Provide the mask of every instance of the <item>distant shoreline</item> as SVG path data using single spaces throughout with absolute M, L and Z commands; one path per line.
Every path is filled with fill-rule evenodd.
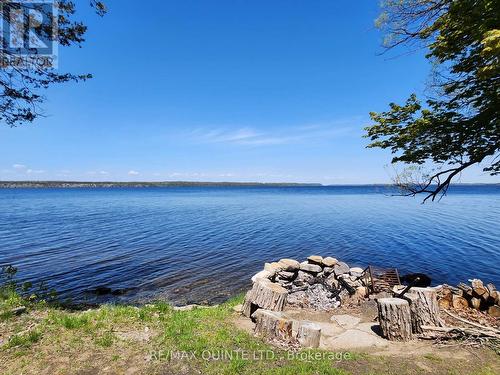
M 139 188 L 162 187 L 336 187 L 392 187 L 395 185 L 389 184 L 349 184 L 327 185 L 316 183 L 289 183 L 285 182 L 281 183 L 242 182 L 203 182 L 181 181 L 147 182 L 111 182 L 69 181 L 0 181 L 0 189 L 19 188 L 107 188 Z M 500 186 L 500 183 L 461 183 L 452 185 L 456 186 Z
M 307 187 L 311 187 L 315 186 L 320 187 L 325 185 L 317 183 L 269 183 L 247 182 L 201 182 L 179 181 L 151 182 L 90 182 L 68 181 L 0 181 L 0 188 L 138 188 L 161 187 L 222 187 L 226 186 L 231 187 L 297 187 L 302 186 Z

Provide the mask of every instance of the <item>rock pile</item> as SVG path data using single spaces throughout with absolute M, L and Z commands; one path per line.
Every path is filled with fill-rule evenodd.
M 500 292 L 496 290 L 495 285 L 491 284 L 484 285 L 482 281 L 478 279 L 469 280 L 470 284 L 460 283 L 456 288 L 448 285 L 444 285 L 438 288 L 439 292 L 438 298 L 440 307 L 445 309 L 452 308 L 458 310 L 462 310 L 471 308 L 479 311 L 483 311 L 494 317 L 500 317 Z
M 282 259 L 277 262 L 265 263 L 264 269 L 251 278 L 254 283 L 264 280 L 280 287 L 287 292 L 286 303 L 288 305 L 327 311 L 339 307 L 342 303 L 347 301 L 351 302 L 366 297 L 367 291 L 363 275 L 363 269 L 358 267 L 350 267 L 345 263 L 331 257 L 324 257 L 316 255 L 312 255 L 302 262 L 291 259 Z

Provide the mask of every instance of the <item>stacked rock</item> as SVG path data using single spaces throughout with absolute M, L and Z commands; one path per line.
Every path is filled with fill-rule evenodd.
M 328 310 L 339 307 L 341 303 L 349 298 L 364 298 L 367 294 L 367 289 L 364 282 L 364 273 L 362 268 L 356 267 L 350 268 L 347 264 L 332 257 L 324 257 L 316 255 L 312 255 L 302 262 L 292 259 L 282 259 L 277 262 L 265 263 L 264 269 L 251 278 L 254 283 L 262 279 L 266 279 L 278 284 L 288 291 L 287 305 L 312 308 L 318 310 Z

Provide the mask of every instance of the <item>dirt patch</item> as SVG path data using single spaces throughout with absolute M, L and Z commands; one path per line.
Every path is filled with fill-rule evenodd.
M 464 357 L 448 350 L 444 350 L 434 349 L 434 351 L 424 354 L 419 353 L 419 350 L 408 353 L 404 356 L 399 353 L 396 355 L 387 353 L 384 355 L 377 355 L 373 354 L 359 358 L 353 361 L 346 361 L 339 363 L 339 367 L 353 374 L 380 374 L 399 375 L 406 374 L 410 375 L 417 374 L 450 375 L 451 374 L 470 375 L 492 375 L 500 373 L 500 364 L 498 356 L 492 351 L 487 349 L 475 350 L 471 352 L 466 352 Z

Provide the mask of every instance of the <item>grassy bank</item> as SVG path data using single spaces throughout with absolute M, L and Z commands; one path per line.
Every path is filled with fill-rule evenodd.
M 498 358 L 494 353 L 483 350 L 474 354 L 471 359 L 455 359 L 442 357 L 436 354 L 404 357 L 377 356 L 360 353 L 336 353 L 308 350 L 292 353 L 274 348 L 234 324 L 237 316 L 232 307 L 242 301 L 241 297 L 235 298 L 220 306 L 211 308 L 201 308 L 188 311 L 177 311 L 165 302 L 158 302 L 139 307 L 108 305 L 84 311 L 74 311 L 34 298 L 21 298 L 16 291 L 5 287 L 0 295 L 0 373 L 5 374 L 98 374 L 277 374 L 418 374 L 430 371 L 437 374 L 495 374 L 498 369 Z M 17 315 L 14 307 L 26 306 L 27 310 Z M 473 360 L 480 355 L 481 361 Z

